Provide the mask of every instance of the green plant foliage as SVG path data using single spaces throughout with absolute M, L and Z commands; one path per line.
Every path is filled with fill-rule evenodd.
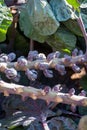
M 62 26 L 62 27 L 59 28 L 55 34 L 51 36 L 47 39 L 47 43 L 55 50 L 57 50 L 63 52 L 64 49 L 69 49 L 70 51 L 74 48 L 76 43 L 76 39 L 75 35 L 71 33 L 68 29 Z
M 10 129 L 8 130 L 15 130 L 13 129 L 17 130 L 14 128 L 18 128 L 18 130 L 20 130 L 20 127 L 22 130 L 24 126 L 24 129 L 29 130 L 44 130 L 43 127 L 43 126 L 40 120 L 38 119 L 40 118 L 36 118 L 28 115 L 28 112 L 18 111 L 20 112 L 16 112 L 12 115 L 11 115 L 8 117 L 2 120 L 0 120 L 1 124 L 2 122 L 2 127 L 3 129 L 5 125 L 6 126 Z M 69 118 L 64 117 L 62 116 L 60 117 L 53 112 L 48 110 L 48 116 L 46 117 L 50 117 L 48 121 L 47 122 L 48 125 L 50 130 L 54 130 L 55 127 L 55 130 L 76 130 L 77 126 L 73 120 Z M 52 117 L 55 116 L 57 117 Z
M 44 1 L 40 0 L 28 0 L 26 7 L 27 9 L 30 20 L 33 26 L 39 33 L 39 34 L 47 36 L 47 35 L 51 35 L 51 34 L 55 33 L 59 26 L 59 23 L 56 19 L 53 12 L 52 11 L 50 6 L 47 1 L 48 0 L 42 0 Z
M 62 116 L 60 117 L 55 117 L 50 120 L 49 123 L 50 130 L 54 130 L 55 127 L 55 130 L 76 130 L 77 127 L 76 126 L 75 122 L 70 119 L 71 118 L 66 118 Z
M 80 83 L 82 87 L 86 92 L 87 90 L 87 75 L 85 76 L 82 78 L 81 77 Z
M 30 40 L 26 39 L 17 29 L 15 30 L 16 36 L 14 40 L 15 45 L 14 43 L 14 48 L 16 51 L 20 51 L 18 52 L 22 54 L 20 55 L 27 55 L 29 51 L 29 41 Z M 11 25 L 8 29 L 7 34 L 7 39 L 10 40 L 12 31 L 11 32 L 12 27 Z M 24 50 L 24 48 L 25 48 L 25 49 Z
M 53 13 L 51 10 L 51 9 L 48 3 L 46 3 L 48 2 L 44 0 L 44 4 L 42 1 L 42 5 L 44 6 L 41 6 L 41 0 L 39 5 L 38 5 L 38 1 L 34 1 L 35 0 L 31 1 L 28 1 L 27 5 L 26 3 L 25 5 L 21 10 L 20 16 L 19 20 L 20 28 L 24 33 L 25 36 L 41 43 L 44 43 L 46 41 L 47 37 L 47 35 L 50 35 L 54 33 L 57 29 L 59 25 L 59 23 L 57 22 Z M 36 6 L 37 4 L 37 9 L 36 7 L 37 11 L 37 14 L 34 13 L 36 13 L 35 8 Z M 38 23 L 37 25 L 34 23 Z M 44 5 L 45 3 L 46 5 L 46 6 Z M 35 2 L 36 4 L 35 6 Z M 45 11 L 46 9 L 46 13 Z
M 87 107 L 84 107 L 80 106 L 79 105 L 78 110 L 81 116 L 82 115 L 87 115 Z
M 4 41 L 6 38 L 6 33 L 8 28 L 11 23 L 12 19 L 12 15 L 11 15 L 9 10 L 4 3 L 3 0 L 1 0 L 0 3 L 0 42 Z
M 26 35 L 27 37 L 32 39 L 41 43 L 45 42 L 45 41 L 47 37 L 48 36 L 43 36 L 38 33 L 39 32 L 35 30 L 30 20 L 28 13 L 28 8 L 27 10 L 25 5 L 24 8 L 21 9 L 19 20 L 20 28 L 24 33 L 25 37 Z
M 85 27 L 87 30 L 87 14 L 81 13 L 81 14 L 83 21 Z
M 76 20 L 72 19 L 70 19 L 62 23 L 68 28 L 68 29 L 76 35 L 79 36 L 83 36 L 82 32 Z
M 87 8 L 87 0 L 81 0 L 83 1 L 80 0 L 81 4 L 80 7 L 83 8 Z
M 23 126 L 18 126 L 20 127 L 12 127 L 7 130 L 25 130 Z
M 75 10 L 78 10 L 80 6 L 80 2 L 79 4 L 78 0 L 66 0 L 71 6 L 72 4 L 72 8 L 73 6 Z
M 50 3 L 51 6 L 57 20 L 60 21 L 65 21 L 69 19 L 70 18 L 72 18 L 73 20 L 74 16 L 74 12 L 72 11 L 72 7 L 68 4 L 66 0 L 51 0 Z

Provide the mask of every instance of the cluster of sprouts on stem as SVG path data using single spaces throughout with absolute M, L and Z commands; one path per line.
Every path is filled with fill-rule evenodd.
M 61 54 L 59 51 L 53 52 L 49 54 L 46 57 L 46 55 L 42 53 L 38 53 L 38 51 L 30 51 L 27 58 L 23 56 L 19 57 L 15 62 L 16 55 L 14 53 L 6 54 L 0 54 L 0 71 L 1 73 L 5 73 L 6 77 L 12 81 L 13 79 L 15 82 L 19 82 L 21 74 L 18 72 L 23 71 L 24 71 L 29 80 L 34 81 L 37 79 L 38 75 L 38 70 L 43 71 L 44 76 L 51 78 L 53 77 L 53 69 L 54 69 L 59 72 L 60 75 L 64 75 L 67 73 L 66 68 L 67 67 L 71 68 L 74 72 L 79 73 L 81 70 L 80 66 L 87 66 L 87 56 L 86 52 L 84 55 L 83 52 L 80 50 L 74 49 L 71 56 L 69 55 L 64 55 L 63 59 L 62 57 L 61 59 Z M 68 93 L 63 93 L 61 92 L 62 88 L 60 85 L 56 85 L 52 88 L 49 86 L 47 86 L 43 89 L 37 89 L 30 86 L 25 86 L 19 85 L 15 83 L 8 83 L 4 82 L 1 78 L 0 83 L 0 90 L 2 93 L 3 91 L 5 96 L 9 96 L 9 94 L 17 94 L 21 95 L 23 100 L 26 98 L 24 97 L 30 97 L 35 100 L 37 99 L 41 99 L 45 100 L 49 105 L 50 102 L 61 103 L 69 104 L 73 107 L 72 108 L 78 105 L 85 106 L 87 106 L 87 100 L 86 93 L 83 89 L 79 95 L 75 95 L 75 89 L 72 88 Z
M 37 79 L 38 75 L 38 70 L 44 71 L 43 72 L 44 76 L 50 78 L 54 77 L 53 76 L 53 72 L 52 69 L 58 70 L 57 71 L 61 74 L 59 75 L 64 75 L 68 72 L 66 72 L 66 67 L 72 68 L 73 71 L 77 73 L 81 72 L 81 68 L 78 66 L 82 65 L 87 66 L 87 55 L 85 54 L 80 50 L 74 49 L 71 56 L 66 54 L 65 54 L 63 58 L 60 58 L 60 53 L 59 51 L 53 52 L 47 55 L 47 58 L 46 55 L 42 53 L 38 53 L 37 51 L 30 51 L 27 58 L 26 58 L 23 56 L 19 57 L 16 62 L 12 62 L 16 57 L 17 56 L 13 53 L 7 54 L 9 55 L 3 54 L 1 54 L 0 57 L 0 71 L 3 73 L 5 73 L 7 78 L 10 79 L 15 80 L 20 78 L 20 74 L 16 71 L 24 71 L 29 80 L 34 81 Z M 17 81 L 19 81 L 18 79 Z
M 23 56 L 22 56 L 17 59 L 15 54 L 14 53 L 6 54 L 0 54 L 0 72 L 5 74 L 7 78 L 11 80 L 12 81 L 19 82 L 21 74 L 18 72 L 23 71 L 24 71 L 29 80 L 34 81 L 38 78 L 38 72 L 39 70 L 43 72 L 44 76 L 48 78 L 53 78 L 53 69 L 54 69 L 59 72 L 59 74 L 63 76 L 64 75 L 67 73 L 66 68 L 67 67 L 71 68 L 75 73 L 77 73 L 81 72 L 81 66 L 83 66 L 87 67 L 87 35 L 81 16 L 80 16 L 76 18 L 79 25 L 83 34 L 86 44 L 86 51 L 84 55 L 83 52 L 83 51 L 76 49 L 73 50 L 71 56 L 66 54 L 61 59 L 61 54 L 59 51 L 53 52 L 49 54 L 46 57 L 46 55 L 42 53 L 37 53 L 39 52 L 35 50 L 29 52 L 27 58 Z M 87 106 L 87 100 L 86 93 L 83 89 L 79 95 L 75 95 L 75 91 L 72 87 L 68 93 L 62 93 L 61 90 L 62 89 L 61 86 L 55 86 L 52 88 L 48 86 L 47 86 L 43 89 L 37 89 L 30 86 L 27 86 L 19 85 L 15 83 L 8 83 L 4 82 L 1 78 L 0 83 L 0 90 L 2 93 L 3 91 L 5 96 L 9 96 L 10 92 L 12 94 L 17 94 L 21 95 L 24 100 L 26 96 L 27 97 L 30 97 L 35 100 L 37 99 L 41 99 L 45 100 L 49 105 L 50 102 L 61 103 L 70 104 L 72 108 L 76 108 L 74 107 L 78 105 L 84 106 Z M 15 60 L 16 59 L 18 60 Z

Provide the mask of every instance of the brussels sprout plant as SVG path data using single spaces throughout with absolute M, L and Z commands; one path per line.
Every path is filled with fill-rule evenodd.
M 1 0 L 0 3 L 0 50 L 1 48 L 0 55 L 0 104 L 0 129 L 3 130 L 39 130 L 86 130 L 87 128 L 86 124 L 87 120 L 87 85 L 86 87 L 87 81 L 84 79 L 87 78 L 87 32 L 86 34 L 87 26 L 87 20 L 86 22 L 87 14 L 87 1 L 85 0 L 47 0 L 9 0 L 11 1 L 5 0 L 6 1 Z

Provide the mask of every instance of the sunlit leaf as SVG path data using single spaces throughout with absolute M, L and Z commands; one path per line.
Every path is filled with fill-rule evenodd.
M 0 3 L 0 42 L 4 41 L 6 39 L 6 35 L 8 27 L 10 26 L 12 20 L 12 16 L 9 10 L 4 3 L 3 0 L 1 0 Z
M 57 20 L 60 21 L 65 21 L 71 18 L 72 19 L 74 19 L 75 18 L 74 13 L 72 9 L 71 5 L 68 4 L 66 0 L 50 0 L 50 4 L 53 11 L 55 15 Z
M 78 0 L 67 0 L 67 1 L 71 6 L 72 4 L 72 7 L 76 10 L 78 10 L 80 6 L 80 4 Z

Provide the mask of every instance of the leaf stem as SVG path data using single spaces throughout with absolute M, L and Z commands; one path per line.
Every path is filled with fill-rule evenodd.
M 84 37 L 86 45 L 86 55 L 87 53 L 87 35 L 84 24 L 80 13 L 79 16 L 77 19 L 77 21 L 80 27 Z
M 50 130 L 49 126 L 48 125 L 46 119 L 46 117 L 42 112 L 41 117 L 41 122 L 44 129 L 45 130 Z
M 44 122 L 42 122 L 42 123 L 44 130 L 50 130 L 50 129 L 46 121 Z

